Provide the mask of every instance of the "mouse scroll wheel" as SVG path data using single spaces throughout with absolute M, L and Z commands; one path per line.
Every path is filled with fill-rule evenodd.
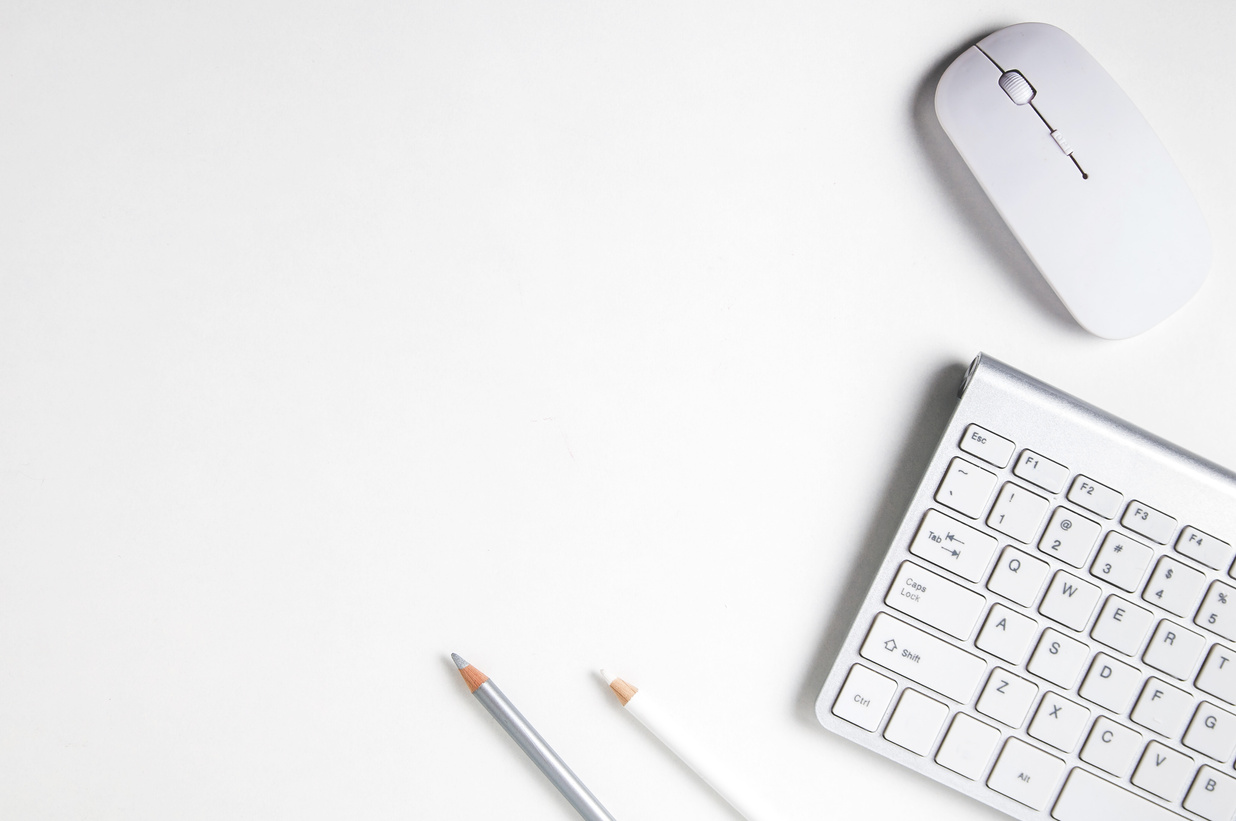
M 1021 73 L 1015 70 L 1011 70 L 1002 74 L 999 79 L 999 85 L 1016 105 L 1026 105 L 1035 97 L 1036 91 Z

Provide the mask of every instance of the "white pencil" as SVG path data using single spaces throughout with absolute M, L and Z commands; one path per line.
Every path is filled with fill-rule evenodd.
M 644 726 L 693 771 L 740 815 L 750 821 L 764 821 L 772 816 L 754 808 L 764 806 L 743 784 L 742 780 L 720 762 L 708 748 L 695 742 L 673 719 L 672 715 L 650 696 L 622 679 L 601 670 L 601 674 L 627 711 L 638 719 Z

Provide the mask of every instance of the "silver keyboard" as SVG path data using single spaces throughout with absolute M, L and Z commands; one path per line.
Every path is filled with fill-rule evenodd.
M 978 356 L 964 379 L 958 405 L 819 696 L 815 710 L 823 726 L 1019 819 L 1158 821 L 1183 818 L 1231 821 L 1236 815 L 1236 552 L 1236 476 L 984 355 Z

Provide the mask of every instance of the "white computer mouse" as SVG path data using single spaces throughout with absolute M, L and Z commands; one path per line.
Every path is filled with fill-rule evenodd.
M 1101 338 L 1129 338 L 1159 323 L 1186 303 L 1200 287 L 1211 265 L 1210 238 L 1199 207 L 1166 149 L 1131 100 L 1090 54 L 1065 32 L 1044 23 L 1024 23 L 996 31 L 962 53 L 944 72 L 936 89 L 935 106 L 940 123 L 1017 239 L 1080 325 Z

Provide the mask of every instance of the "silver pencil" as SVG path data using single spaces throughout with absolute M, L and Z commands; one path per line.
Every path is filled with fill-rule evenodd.
M 458 655 L 452 652 L 452 658 L 472 693 L 574 808 L 585 821 L 616 821 L 611 815 L 493 682 L 487 676 Z

